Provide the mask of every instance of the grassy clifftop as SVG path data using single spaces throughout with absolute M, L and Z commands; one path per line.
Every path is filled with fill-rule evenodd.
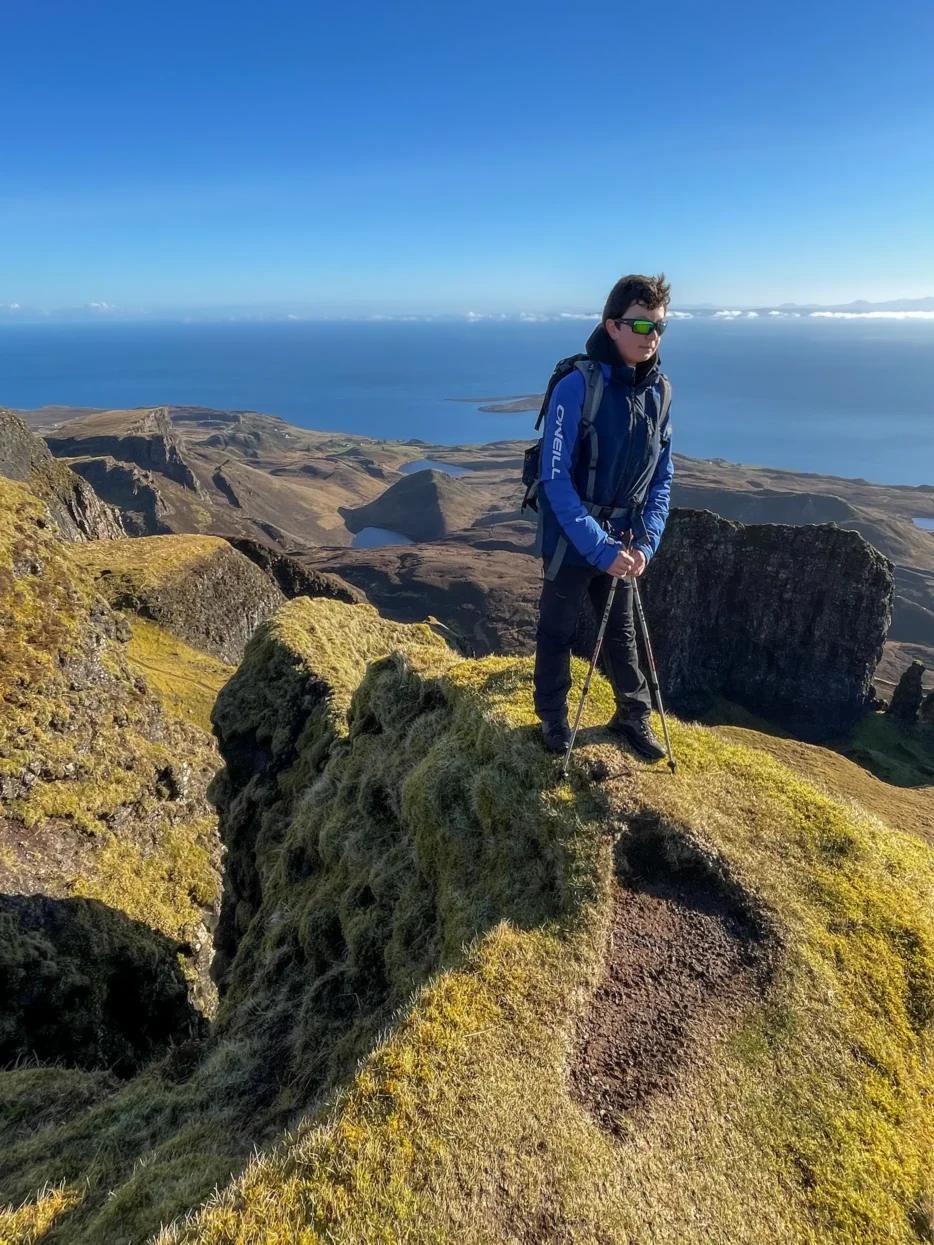
M 510 659 L 459 662 L 423 628 L 380 632 L 371 612 L 329 601 L 295 602 L 253 640 L 218 723 L 223 747 L 259 725 L 269 760 L 279 748 L 277 779 L 302 776 L 262 865 L 262 894 L 237 947 L 215 1037 L 154 1067 L 119 1092 L 106 1078 L 29 1068 L 0 1078 L 0 1199 L 10 1202 L 0 1240 L 88 1243 L 160 1241 L 160 1245 L 443 1242 L 917 1242 L 932 1238 L 931 1026 L 934 1019 L 934 851 L 851 804 L 832 799 L 762 752 L 727 742 L 706 729 L 675 724 L 678 777 L 624 755 L 596 725 L 609 714 L 609 689 L 599 683 L 571 783 L 563 783 L 537 741 L 530 700 L 530 662 Z M 312 696 L 315 723 L 288 739 L 275 703 Z M 257 779 L 233 745 L 227 758 L 232 799 Z
M 77 547 L 72 557 L 93 576 L 98 589 L 114 607 L 129 610 L 158 624 L 195 648 L 225 662 L 238 662 L 251 632 L 285 600 L 272 579 L 222 538 L 209 536 L 171 535 L 93 542 Z

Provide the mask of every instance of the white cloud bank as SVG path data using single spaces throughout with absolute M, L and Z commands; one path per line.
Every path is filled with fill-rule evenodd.
M 918 320 L 934 320 L 934 311 L 914 310 L 916 311 L 879 311 L 857 312 L 833 311 L 816 311 L 809 313 L 812 318 L 855 319 Z

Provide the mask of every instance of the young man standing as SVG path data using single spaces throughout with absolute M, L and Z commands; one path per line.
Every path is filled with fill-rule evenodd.
M 639 666 L 634 624 L 632 578 L 641 575 L 659 543 L 668 515 L 672 470 L 667 380 L 661 375 L 658 350 L 671 290 L 663 277 L 629 275 L 617 282 L 607 300 L 601 321 L 586 344 L 587 366 L 601 369 L 603 393 L 591 420 L 582 419 L 589 387 L 600 378 L 587 379 L 580 365 L 556 384 L 547 409 L 538 495 L 545 577 L 540 604 L 534 683 L 536 713 L 541 717 L 544 742 L 553 751 L 564 751 L 570 739 L 566 701 L 571 686 L 570 651 L 584 597 L 589 596 L 598 620 L 604 613 L 612 576 L 620 579 L 605 635 L 603 653 L 618 708 L 607 727 L 622 736 L 640 754 L 652 760 L 666 755 L 650 726 L 651 696 Z

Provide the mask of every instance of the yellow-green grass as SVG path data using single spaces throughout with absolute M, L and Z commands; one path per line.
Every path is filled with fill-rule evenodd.
M 715 728 L 715 733 L 730 742 L 764 751 L 805 778 L 819 789 L 841 800 L 855 802 L 896 829 L 918 835 L 934 846 L 934 787 L 901 787 L 885 782 L 855 762 L 831 749 L 752 729 L 730 726 Z
M 150 688 L 158 694 L 166 712 L 181 721 L 198 727 L 207 733 L 211 731 L 210 714 L 219 691 L 235 672 L 236 668 L 191 647 L 153 622 L 132 615 L 129 620 L 132 634 L 126 649 L 129 665 L 143 676 Z
M 259 914 L 234 963 L 235 983 L 213 1044 L 194 1074 L 182 1079 L 156 1069 L 63 1124 L 0 1150 L 0 1196 L 15 1206 L 47 1185 L 82 1191 L 81 1204 L 61 1209 L 48 1232 L 48 1242 L 140 1242 L 174 1216 L 187 1216 L 158 1239 L 192 1245 L 410 1245 L 417 1242 L 712 1242 L 905 1243 L 930 1239 L 934 1082 L 929 1049 L 934 1004 L 934 857 L 929 847 L 848 803 L 838 802 L 762 751 L 729 743 L 706 728 L 672 723 L 679 775 L 634 760 L 598 728 L 612 710 L 609 689 L 598 679 L 570 784 L 540 748 L 530 700 L 531 662 L 509 658 L 459 663 L 422 651 L 421 657 L 376 659 L 352 701 L 347 728 L 294 811 Z M 780 949 L 773 983 L 714 1047 L 690 1060 L 675 1098 L 657 1098 L 625 1121 L 618 1142 L 602 1131 L 569 1096 L 566 1075 L 575 1025 L 600 968 L 608 925 L 614 837 L 650 823 L 669 866 L 700 859 L 747 890 Z M 331 604 L 313 620 L 333 670 L 354 673 L 357 608 Z M 327 989 L 337 979 L 399 1004 L 395 1012 L 355 1010 Z M 279 636 L 297 662 L 315 663 L 314 648 L 296 613 Z M 23 1076 L 40 1106 L 50 1091 L 40 1069 L 9 1074 L 22 1099 Z
M 165 586 L 219 552 L 228 552 L 230 545 L 221 537 L 197 535 L 166 535 L 77 543 L 69 551 L 74 560 L 97 580 L 97 587 L 112 599 L 115 592 L 150 590 Z
M 934 786 L 934 724 L 901 725 L 882 712 L 867 715 L 847 738 L 836 743 L 839 751 L 866 768 L 887 783 L 904 787 Z
M 0 478 L 0 777 L 7 787 L 0 810 L 11 830 L 0 865 L 17 877 L 29 861 L 18 854 L 34 833 L 42 837 L 41 887 L 54 898 L 77 894 L 96 898 L 185 942 L 218 893 L 216 823 L 204 799 L 205 788 L 217 766 L 217 752 L 202 723 L 210 690 L 192 687 L 197 655 L 178 646 L 189 682 L 183 698 L 181 682 L 170 713 L 162 709 L 155 677 L 143 683 L 129 661 L 118 623 L 71 547 L 56 539 L 45 523 L 43 506 L 26 488 Z M 170 799 L 164 776 L 177 770 L 186 774 L 190 804 Z M 134 644 L 137 658 L 153 651 L 157 630 L 143 625 Z M 203 658 L 206 687 L 219 680 L 219 663 Z
M 121 435 L 127 431 L 130 426 L 142 420 L 153 408 L 130 408 L 102 411 L 68 421 L 51 435 L 61 437 L 96 437 L 106 435 Z

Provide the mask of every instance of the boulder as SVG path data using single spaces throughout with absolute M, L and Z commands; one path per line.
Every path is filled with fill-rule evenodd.
M 903 673 L 893 693 L 887 712 L 892 717 L 905 725 L 912 725 L 918 721 L 920 711 L 925 698 L 923 683 L 925 668 L 922 662 L 915 660 Z

